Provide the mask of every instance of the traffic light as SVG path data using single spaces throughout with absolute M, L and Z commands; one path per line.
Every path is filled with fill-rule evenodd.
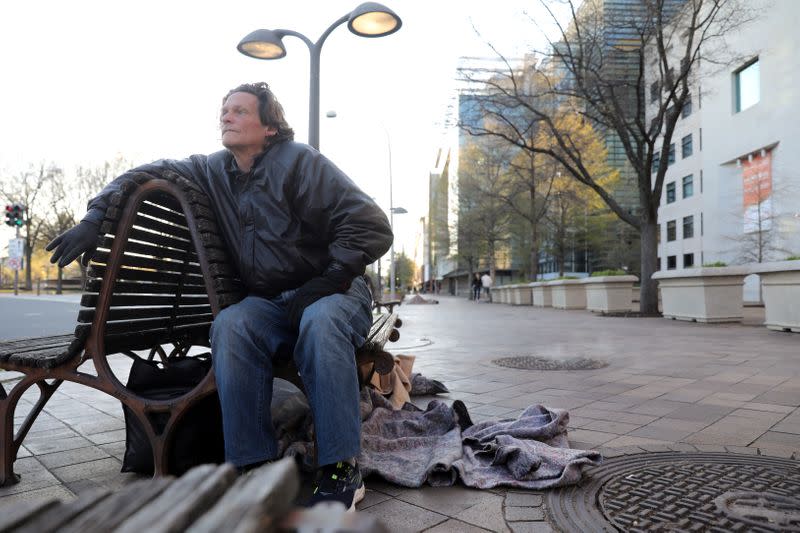
M 19 227 L 23 226 L 24 222 L 24 211 L 25 209 L 23 205 L 18 203 L 14 203 L 12 207 L 12 211 L 14 216 L 15 221 L 15 225 Z
M 20 227 L 24 225 L 24 211 L 25 209 L 23 205 L 18 203 L 7 204 L 5 208 L 5 224 L 14 227 Z

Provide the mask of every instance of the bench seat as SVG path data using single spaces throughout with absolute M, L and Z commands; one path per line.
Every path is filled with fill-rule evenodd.
M 161 365 L 194 354 L 193 347 L 208 348 L 211 322 L 222 309 L 241 300 L 245 294 L 217 225 L 209 200 L 197 185 L 168 170 L 157 174 L 128 173 L 118 193 L 114 193 L 102 224 L 97 250 L 88 269 L 86 283 L 74 334 L 0 342 L 0 368 L 24 374 L 8 392 L 0 383 L 0 486 L 17 482 L 12 466 L 25 436 L 52 394 L 66 380 L 95 388 L 120 400 L 145 430 L 153 451 L 156 476 L 169 473 L 168 452 L 176 425 L 190 408 L 217 390 L 212 370 L 190 392 L 168 400 L 153 400 L 132 392 L 114 375 L 106 357 L 119 353 L 130 357 L 157 361 Z M 368 340 L 356 353 L 356 362 L 371 369 L 363 383 L 367 383 L 372 373 L 387 374 L 395 367 L 392 356 L 383 350 L 386 343 L 397 340 L 400 321 L 394 313 L 376 315 Z M 14 411 L 24 392 L 35 385 L 41 395 L 14 434 Z M 276 368 L 276 375 L 304 388 L 292 361 L 286 367 Z

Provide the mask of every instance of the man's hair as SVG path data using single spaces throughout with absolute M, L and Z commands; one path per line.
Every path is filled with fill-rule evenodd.
M 276 129 L 277 133 L 266 141 L 270 144 L 294 139 L 294 132 L 286 120 L 282 106 L 270 89 L 267 83 L 262 82 L 243 84 L 229 91 L 223 99 L 223 105 L 233 93 L 241 92 L 252 94 L 258 98 L 259 117 L 262 124 Z

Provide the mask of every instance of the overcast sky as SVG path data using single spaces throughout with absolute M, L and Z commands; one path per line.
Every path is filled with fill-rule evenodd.
M 32 163 L 53 162 L 63 167 L 69 180 L 77 164 L 95 165 L 121 154 L 138 163 L 164 157 L 181 158 L 194 153 L 209 153 L 219 149 L 218 111 L 222 95 L 241 82 L 267 80 L 282 103 L 298 140 L 306 142 L 308 119 L 308 50 L 299 39 L 286 37 L 287 57 L 276 61 L 261 61 L 240 55 L 235 46 L 244 35 L 258 28 L 285 28 L 299 31 L 315 41 L 328 25 L 357 6 L 358 0 L 225 1 L 141 0 L 134 2 L 87 0 L 30 0 L 3 3 L 0 13 L 0 101 L 4 107 L 0 139 L 0 172 L 9 175 Z M 458 56 L 493 56 L 486 42 L 491 42 L 508 57 L 519 57 L 543 40 L 535 25 L 522 13 L 525 9 L 542 22 L 548 17 L 537 12 L 537 0 L 389 0 L 385 3 L 404 20 L 401 31 L 378 40 L 356 37 L 343 25 L 332 33 L 322 49 L 320 149 L 388 210 L 388 147 L 391 143 L 395 206 L 405 207 L 410 213 L 395 217 L 398 252 L 405 247 L 410 255 L 421 217 L 427 213 L 427 176 L 441 141 L 447 105 L 453 100 Z M 324 118 L 327 110 L 336 110 L 337 119 Z

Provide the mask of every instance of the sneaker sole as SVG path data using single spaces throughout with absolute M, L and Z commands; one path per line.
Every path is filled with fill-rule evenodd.
M 355 512 L 355 508 L 358 503 L 364 499 L 366 491 L 364 482 L 360 487 L 355 491 L 352 505 L 350 507 L 346 512 Z

